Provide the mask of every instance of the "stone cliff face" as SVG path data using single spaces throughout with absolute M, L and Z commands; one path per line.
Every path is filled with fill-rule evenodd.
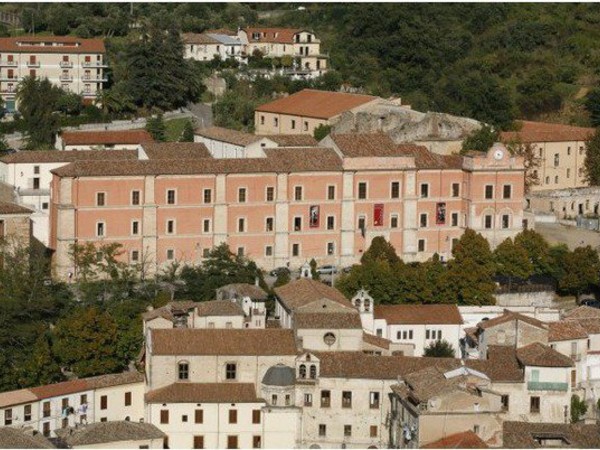
M 384 103 L 356 112 L 345 112 L 333 127 L 333 132 L 340 133 L 349 133 L 353 132 L 364 133 L 382 131 L 388 134 L 396 143 L 407 142 L 445 140 L 455 141 L 464 139 L 470 133 L 481 128 L 482 123 L 472 119 L 441 113 L 432 112 L 422 113 L 403 106 L 391 105 Z

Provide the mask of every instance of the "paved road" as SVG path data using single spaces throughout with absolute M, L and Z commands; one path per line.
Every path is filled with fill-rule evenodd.
M 562 225 L 557 223 L 553 224 L 543 224 L 537 223 L 535 226 L 535 230 L 544 236 L 548 242 L 552 245 L 564 243 L 572 250 L 576 247 L 590 245 L 597 250 L 600 250 L 600 233 L 593 231 L 570 226 Z

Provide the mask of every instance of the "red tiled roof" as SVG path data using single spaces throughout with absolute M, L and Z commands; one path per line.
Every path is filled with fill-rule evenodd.
M 293 44 L 294 35 L 302 30 L 301 29 L 285 28 L 264 28 L 250 27 L 243 30 L 247 33 L 248 42 L 251 43 L 261 42 L 266 43 L 278 43 Z M 260 33 L 260 37 L 257 39 L 253 39 L 253 33 Z
M 53 397 L 66 395 L 91 389 L 91 388 L 86 379 L 78 379 L 74 380 L 41 386 L 30 388 L 30 391 L 40 399 L 44 399 Z
M 33 211 L 25 207 L 18 205 L 14 203 L 0 201 L 0 215 L 12 215 L 31 214 Z
M 321 119 L 328 119 L 336 116 L 344 112 L 378 99 L 377 97 L 359 94 L 353 94 L 305 89 L 304 90 L 262 105 L 256 108 L 256 111 L 316 118 Z
M 308 313 L 298 312 L 294 314 L 294 327 L 297 329 L 357 329 L 362 330 L 362 326 L 359 313 L 356 311 L 348 313 L 332 312 L 324 312 Z
M 145 398 L 147 403 L 260 403 L 265 401 L 257 397 L 254 384 L 250 383 L 175 383 L 146 393 Z
M 65 145 L 103 145 L 126 144 L 140 144 L 144 142 L 150 142 L 154 140 L 150 134 L 146 130 L 140 129 L 132 130 L 110 131 L 65 131 L 60 135 Z
M 488 359 L 484 360 L 478 359 L 466 359 L 465 366 L 483 373 L 489 377 L 492 382 L 501 382 L 506 383 L 523 382 L 524 376 L 524 372 L 521 367 L 517 358 L 515 348 L 508 346 L 501 346 L 489 345 L 487 351 L 487 355 Z
M 401 144 L 397 146 L 398 156 L 413 156 L 415 159 L 415 164 L 418 169 L 454 169 L 458 170 L 462 169 L 463 163 L 463 158 L 459 155 L 442 155 L 431 152 L 424 146 L 409 144 Z
M 210 36 L 206 33 L 182 33 L 182 40 L 184 44 L 196 44 L 200 45 L 213 44 L 220 44 L 220 42 Z
M 565 321 L 553 322 L 548 324 L 549 329 L 548 340 L 553 341 L 573 340 L 580 339 L 585 339 L 589 336 L 586 331 L 577 321 L 571 320 L 563 320 Z
M 293 355 L 297 353 L 296 343 L 293 330 L 289 329 L 193 329 L 176 328 L 172 329 L 156 329 L 151 331 L 152 354 L 157 355 L 228 355 L 232 356 L 253 355 Z
M 55 36 L 22 36 L 16 37 L 0 38 L 0 52 L 21 53 L 60 53 L 64 54 L 77 53 L 105 53 L 106 51 L 103 39 L 86 39 L 68 36 L 61 37 Z M 34 45 L 40 43 L 63 44 L 61 45 Z
M 215 126 L 206 128 L 195 130 L 195 134 L 208 139 L 229 143 L 240 146 L 246 146 L 254 143 L 264 138 L 264 136 L 255 135 L 253 134 L 231 129 Z
M 0 158 L 0 162 L 7 164 L 54 163 L 66 163 L 78 161 L 107 160 L 137 160 L 138 155 L 136 150 L 100 150 L 78 151 L 41 150 L 37 151 L 20 151 Z
M 394 143 L 390 137 L 383 133 L 350 133 L 346 134 L 331 134 L 331 138 L 342 153 L 347 157 L 351 158 L 376 156 L 377 157 L 388 157 L 399 156 L 398 145 Z
M 281 147 L 306 147 L 317 146 L 318 144 L 317 140 L 313 136 L 304 134 L 279 134 L 275 135 L 268 135 L 260 136 L 266 138 L 274 142 Z
M 389 349 L 390 344 L 392 343 L 391 340 L 364 332 L 363 333 L 363 342 L 368 344 L 371 345 L 385 349 Z
M 539 328 L 546 329 L 548 328 L 547 324 L 543 322 L 525 315 L 518 313 L 513 312 L 505 309 L 502 315 L 489 320 L 480 322 L 478 325 L 479 328 L 484 329 L 490 328 L 499 324 L 516 320 L 522 321 Z
M 352 304 L 340 291 L 321 282 L 306 278 L 301 278 L 279 287 L 275 288 L 275 292 L 284 305 L 291 310 L 293 310 L 317 301 L 324 299 L 328 299 L 338 303 L 344 306 L 352 308 Z
M 464 432 L 453 434 L 445 437 L 437 441 L 422 446 L 421 448 L 434 449 L 455 449 L 459 448 L 466 449 L 471 449 L 488 448 L 487 444 L 476 434 L 473 431 L 469 430 Z
M 591 307 L 586 305 L 582 305 L 567 312 L 564 317 L 570 320 L 587 319 L 600 319 L 600 309 Z
M 517 358 L 522 365 L 529 366 L 552 367 L 572 367 L 573 363 L 570 358 L 545 345 L 537 342 L 517 349 L 516 352 Z
M 591 137 L 595 132 L 594 128 L 579 127 L 561 124 L 527 121 L 520 121 L 521 129 L 517 131 L 502 132 L 500 137 L 503 142 L 519 141 L 527 143 L 530 142 L 553 142 L 576 141 L 585 141 Z
M 405 304 L 403 305 L 376 305 L 374 308 L 374 317 L 377 319 L 385 319 L 388 324 L 461 324 L 463 323 L 462 317 L 458 309 L 457 305 L 447 305 L 441 304 L 429 305 Z

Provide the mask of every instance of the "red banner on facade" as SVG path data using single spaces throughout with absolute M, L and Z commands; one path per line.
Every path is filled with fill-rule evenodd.
M 309 224 L 310 228 L 314 228 L 319 227 L 319 223 L 320 209 L 318 205 L 312 205 L 314 206 L 310 206 L 309 213 L 309 219 L 310 217 Z
M 444 225 L 446 220 L 446 204 L 445 202 L 441 202 L 436 204 L 436 224 L 439 225 Z
M 384 205 L 382 204 L 375 204 L 374 207 L 374 226 L 383 226 L 384 219 Z

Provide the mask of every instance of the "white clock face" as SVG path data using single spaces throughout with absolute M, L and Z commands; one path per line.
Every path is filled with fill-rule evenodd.
M 501 160 L 503 157 L 503 151 L 501 150 L 496 150 L 494 153 L 494 158 L 497 160 Z

